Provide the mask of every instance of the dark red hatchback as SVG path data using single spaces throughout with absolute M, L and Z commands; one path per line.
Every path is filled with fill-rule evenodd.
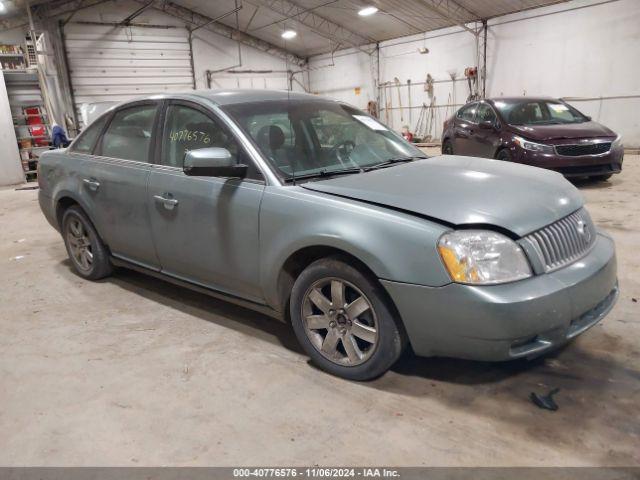
M 562 100 L 545 98 L 515 97 L 490 99 L 469 103 L 458 110 L 455 115 L 444 123 L 442 150 L 444 154 L 454 154 L 498 159 L 526 164 L 557 171 L 568 177 L 589 177 L 605 180 L 622 169 L 623 157 L 623 146 L 619 135 L 580 112 Z

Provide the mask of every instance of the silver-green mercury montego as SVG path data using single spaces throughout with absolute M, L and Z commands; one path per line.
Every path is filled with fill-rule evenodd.
M 91 123 L 66 150 L 52 150 L 41 156 L 39 201 L 45 217 L 62 235 L 74 269 L 81 276 L 92 281 L 109 275 L 115 266 L 129 267 L 216 296 L 291 322 L 300 344 L 316 364 L 335 375 L 358 380 L 373 378 L 389 369 L 408 345 L 420 356 L 445 356 L 494 361 L 536 356 L 556 348 L 590 328 L 610 311 L 618 295 L 614 243 L 610 237 L 595 227 L 576 188 L 556 172 L 507 162 L 459 156 L 428 157 L 371 116 L 348 105 L 309 95 L 274 91 L 233 90 L 154 96 L 116 106 Z

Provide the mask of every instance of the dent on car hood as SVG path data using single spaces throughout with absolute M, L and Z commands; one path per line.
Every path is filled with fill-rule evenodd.
M 615 133 L 608 128 L 596 122 L 591 121 L 582 123 L 568 124 L 536 125 L 535 126 L 515 125 L 509 125 L 514 132 L 532 140 L 574 139 L 606 137 L 615 137 Z
M 306 189 L 379 204 L 430 217 L 453 225 L 476 224 L 487 224 L 501 227 L 521 236 L 547 225 L 579 209 L 584 203 L 578 190 L 558 173 L 534 167 L 480 158 L 459 156 L 440 156 L 373 171 L 303 184 Z

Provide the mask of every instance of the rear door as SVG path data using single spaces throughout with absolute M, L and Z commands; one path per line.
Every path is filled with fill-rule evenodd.
M 144 101 L 125 105 L 112 114 L 97 143 L 89 162 L 85 162 L 80 173 L 81 186 L 85 191 L 88 207 L 100 233 L 111 252 L 115 256 L 149 268 L 157 269 L 159 265 L 153 246 L 148 215 L 146 190 L 151 168 L 150 159 L 152 155 L 151 144 L 160 103 L 153 101 Z
M 455 117 L 453 144 L 453 150 L 456 155 L 475 155 L 474 135 L 476 111 L 478 104 L 474 102 L 463 107 L 458 111 Z
M 476 125 L 474 128 L 474 133 L 472 137 L 473 141 L 473 155 L 486 158 L 493 158 L 496 151 L 499 145 L 499 140 L 500 136 L 498 126 L 498 119 L 496 113 L 490 105 L 482 101 L 478 107 L 476 115 Z M 493 128 L 480 128 L 481 122 L 491 122 Z
M 262 293 L 259 287 L 259 210 L 265 183 L 262 175 L 231 132 L 214 113 L 200 105 L 184 101 L 173 100 L 167 103 L 157 141 L 158 154 L 150 175 L 148 197 L 151 225 L 156 249 L 161 265 L 162 272 L 203 286 L 258 302 L 262 302 Z M 206 147 L 220 147 L 228 149 L 238 162 L 249 165 L 247 178 L 201 177 L 186 176 L 183 171 L 184 156 L 187 151 Z

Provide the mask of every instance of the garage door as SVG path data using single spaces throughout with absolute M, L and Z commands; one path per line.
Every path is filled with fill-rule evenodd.
M 65 26 L 65 39 L 72 85 L 79 120 L 81 111 L 86 110 L 87 105 L 115 103 L 143 95 L 189 90 L 193 88 L 193 81 L 187 29 L 181 28 L 131 27 L 119 27 L 70 23 Z

